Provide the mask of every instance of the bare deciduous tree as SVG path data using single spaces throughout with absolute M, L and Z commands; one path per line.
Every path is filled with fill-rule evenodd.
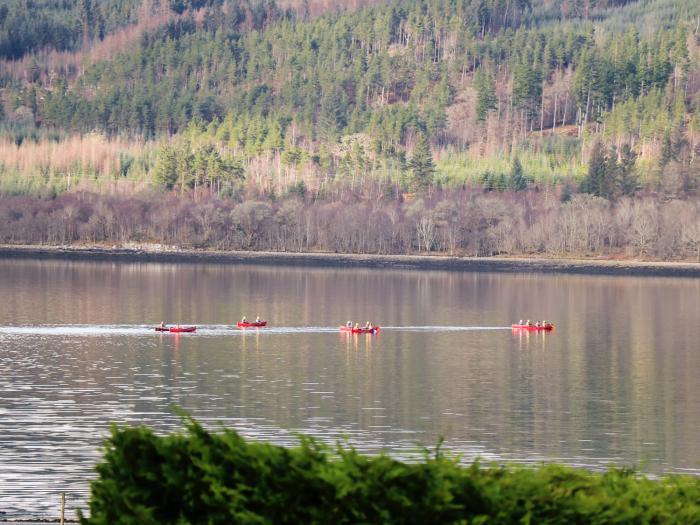
M 589 195 L 576 195 L 563 204 L 535 191 L 483 194 L 467 191 L 441 191 L 432 196 L 403 203 L 393 200 L 363 200 L 341 191 L 338 201 L 306 201 L 297 195 L 275 201 L 253 199 L 239 203 L 211 195 L 197 201 L 154 194 L 137 198 L 108 196 L 85 193 L 68 193 L 51 200 L 26 197 L 0 197 L 0 242 L 61 244 L 81 242 L 117 244 L 130 243 L 155 243 L 197 248 L 308 251 L 320 250 L 350 253 L 383 253 L 403 254 L 432 251 L 457 255 L 538 254 L 553 256 L 620 255 L 651 256 L 664 259 L 700 258 L 700 201 L 668 200 L 663 197 L 623 198 L 614 203 Z

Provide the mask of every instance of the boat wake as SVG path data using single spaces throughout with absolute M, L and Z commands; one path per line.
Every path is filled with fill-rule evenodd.
M 117 336 L 155 336 L 166 337 L 181 336 L 185 337 L 210 336 L 242 336 L 254 334 L 269 335 L 330 333 L 340 333 L 337 326 L 326 327 L 322 326 L 273 327 L 239 329 L 230 325 L 197 325 L 196 333 L 188 333 L 180 334 L 165 332 L 155 332 L 155 325 L 125 325 L 36 325 L 0 326 L 0 335 L 17 336 L 33 336 L 31 335 L 64 337 Z M 381 332 L 389 331 L 420 332 L 454 332 L 467 331 L 510 330 L 510 327 L 494 326 L 435 326 L 381 326 Z M 197 323 L 189 323 L 180 326 L 194 325 Z
M 381 330 L 417 332 L 447 332 L 470 331 L 486 331 L 507 330 L 511 330 L 511 326 L 454 326 L 432 325 L 427 326 L 382 326 Z

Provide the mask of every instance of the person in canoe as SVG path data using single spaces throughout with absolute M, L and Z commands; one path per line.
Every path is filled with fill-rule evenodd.
M 165 328 L 165 324 L 162 320 L 160 323 L 160 328 L 162 328 L 160 329 Z
M 354 329 L 359 329 L 360 327 L 359 328 L 359 323 L 356 322 L 354 326 Z
M 364 328 L 367 329 L 371 330 L 373 328 L 372 324 L 368 321 L 367 320 Z
M 352 328 L 352 321 L 348 320 L 346 324 L 346 325 L 348 328 Z
M 530 320 L 528 318 L 526 325 L 528 326 L 532 326 L 532 324 Z
M 244 315 L 241 320 L 241 323 L 247 323 L 247 317 Z
M 260 322 L 260 318 L 261 317 L 257 316 L 256 317 L 255 323 L 259 323 Z

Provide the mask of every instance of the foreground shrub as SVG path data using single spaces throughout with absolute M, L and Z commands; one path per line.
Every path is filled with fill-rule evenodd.
M 497 524 L 700 523 L 700 479 L 673 475 L 654 482 L 629 470 L 612 469 L 602 474 L 553 465 L 532 469 L 516 467 L 481 467 L 478 463 L 466 468 L 438 453 L 422 462 L 406 464 L 385 456 L 363 456 L 351 449 L 331 449 L 309 438 L 302 438 L 299 447 L 288 449 L 264 443 L 248 442 L 231 429 L 211 434 L 193 420 L 188 420 L 186 433 L 159 437 L 147 428 L 114 428 L 106 445 L 104 461 L 97 466 L 98 478 L 91 483 L 90 517 L 79 516 L 82 525 L 251 524 L 333 524 L 377 523 L 430 524 L 452 523 Z

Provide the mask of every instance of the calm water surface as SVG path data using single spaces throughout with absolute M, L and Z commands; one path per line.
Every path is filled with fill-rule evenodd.
M 111 422 L 149 425 L 162 432 L 181 428 L 172 406 L 183 407 L 209 426 L 220 422 L 256 439 L 292 446 L 299 431 L 329 440 L 343 439 L 365 452 L 385 451 L 402 458 L 414 458 L 422 446 L 433 446 L 442 435 L 448 447 L 469 461 L 475 458 L 526 463 L 553 461 L 594 468 L 636 464 L 651 473 L 700 471 L 700 279 L 488 274 L 380 270 L 281 268 L 249 266 L 0 261 L 0 519 L 57 518 L 60 492 L 66 491 L 70 510 L 84 506 L 101 443 Z M 509 324 L 527 317 L 552 319 L 558 327 L 552 334 L 515 334 Z M 336 326 L 349 319 L 383 325 L 380 335 L 341 336 Z M 156 334 L 151 327 L 162 321 L 199 325 L 197 334 Z M 241 332 L 230 327 L 241 316 L 268 318 L 271 328 Z

